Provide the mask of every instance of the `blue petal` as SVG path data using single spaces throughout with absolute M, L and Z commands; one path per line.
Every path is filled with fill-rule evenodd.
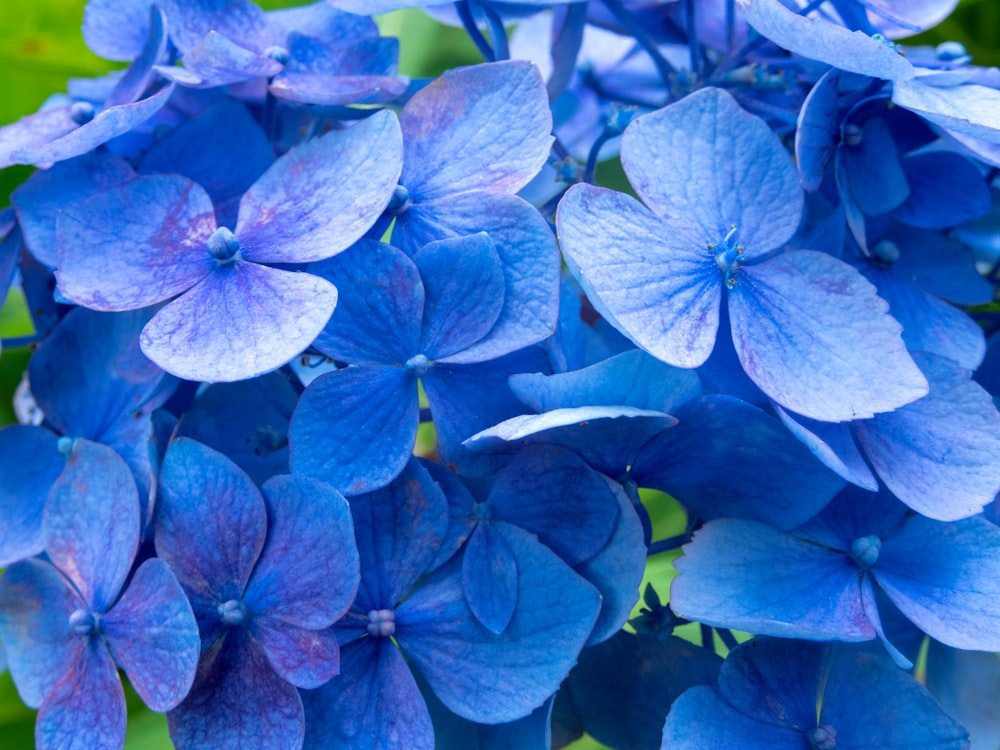
M 970 732 L 973 747 L 1000 745 L 1000 718 L 994 697 L 1000 682 L 1000 660 L 995 654 L 955 650 L 931 640 L 927 651 L 926 685 L 948 714 L 961 722 Z
M 332 629 L 320 630 L 303 628 L 284 620 L 265 615 L 256 615 L 251 622 L 250 630 L 254 638 L 267 657 L 269 664 L 280 677 L 298 688 L 315 688 L 324 684 L 340 672 L 340 656 L 337 638 Z
M 0 128 L 0 169 L 19 162 L 13 158 L 13 153 L 22 148 L 38 147 L 57 139 L 76 129 L 79 125 L 72 119 L 70 105 L 65 105 L 43 110 Z
M 112 139 L 130 132 L 137 126 L 148 120 L 165 106 L 173 91 L 173 85 L 167 85 L 155 93 L 137 102 L 113 106 L 100 112 L 89 122 L 47 143 L 19 149 L 11 153 L 11 158 L 15 163 L 40 164 L 61 161 L 85 154 Z
M 927 292 L 960 304 L 983 304 L 992 300 L 993 290 L 989 283 L 978 271 L 970 248 L 960 242 L 936 232 L 921 231 L 898 226 L 887 237 L 901 249 L 900 257 L 892 266 L 893 271 L 911 280 Z
M 167 715 L 170 736 L 175 745 L 190 750 L 300 750 L 304 734 L 304 719 L 302 703 L 295 688 L 274 672 L 258 644 L 241 628 L 234 628 L 225 639 L 203 657 L 193 689 L 186 699 Z
M 105 613 L 117 598 L 129 572 L 138 546 L 140 530 L 140 505 L 135 483 L 127 465 L 110 447 L 77 438 L 67 460 L 65 469 L 53 486 L 47 500 L 43 520 L 46 551 L 53 564 L 71 580 L 90 609 L 98 613 Z
M 22 700 L 30 707 L 37 708 L 86 647 L 86 640 L 71 633 L 67 623 L 73 612 L 86 606 L 64 578 L 51 564 L 38 560 L 27 560 L 10 566 L 0 579 L 0 634 L 5 644 L 9 670 Z
M 833 69 L 824 74 L 809 92 L 799 113 L 795 136 L 795 150 L 796 160 L 803 187 L 810 191 L 818 190 L 823 180 L 825 170 L 833 156 L 840 138 L 840 126 L 837 103 L 839 80 L 839 71 Z
M 399 477 L 385 488 L 371 493 L 352 497 L 350 503 L 361 562 L 362 577 L 355 608 L 364 613 L 372 610 L 392 608 L 411 589 L 418 578 L 429 570 L 448 531 L 448 503 L 440 488 L 416 459 L 408 463 Z
M 283 72 L 277 76 L 269 86 L 268 91 L 278 98 L 294 102 L 332 107 L 356 104 L 375 104 L 392 102 L 405 93 L 407 89 L 406 84 L 399 79 L 387 76 L 365 75 L 343 76 L 321 75 L 306 73 Z
M 216 608 L 225 601 L 241 598 L 254 566 L 264 546 L 267 520 L 264 501 L 259 491 L 247 476 L 226 457 L 188 438 L 177 438 L 170 444 L 162 465 L 155 541 L 157 554 L 169 565 L 188 596 L 202 629 L 219 619 Z
M 355 598 L 359 581 L 359 562 L 350 513 L 346 499 L 330 486 L 309 478 L 284 475 L 272 478 L 261 488 L 268 510 L 268 532 L 264 547 L 247 588 L 244 600 L 249 612 L 265 615 L 299 627 L 315 630 L 329 627 L 345 613 Z
M 188 693 L 195 677 L 201 646 L 197 622 L 182 589 L 171 571 L 162 560 L 154 558 L 148 560 L 139 567 L 124 594 L 111 611 L 101 618 L 100 627 L 118 664 L 127 674 L 134 689 L 151 709 L 162 712 L 174 708 Z
M 805 416 L 824 421 L 847 421 L 895 409 L 927 394 L 927 382 L 905 350 L 898 323 L 886 314 L 887 306 L 870 283 L 845 263 L 815 251 L 787 252 L 758 265 L 743 266 L 728 299 L 734 342 L 742 365 L 752 380 L 777 403 Z
M 46 170 L 39 170 L 11 194 L 11 201 L 16 210 L 26 245 L 33 255 L 47 266 L 56 267 L 58 258 L 56 228 L 58 212 L 70 204 L 132 180 L 136 173 L 125 161 L 107 152 L 93 152 L 58 164 Z
M 316 348 L 333 359 L 354 364 L 402 364 L 420 352 L 420 331 L 425 301 L 425 291 L 417 266 L 401 251 L 389 245 L 363 239 L 335 257 L 311 266 L 309 270 L 334 283 L 338 291 L 338 305 L 328 324 L 315 341 Z
M 430 202 L 416 203 L 397 217 L 392 240 L 412 255 L 421 246 L 434 241 L 486 232 L 492 239 L 503 268 L 505 288 L 503 310 L 489 334 L 463 352 L 450 356 L 449 361 L 467 363 L 486 361 L 540 341 L 552 334 L 558 315 L 558 296 L 560 265 L 558 246 L 548 223 L 535 208 L 519 197 L 472 191 Z
M 718 328 L 722 285 L 717 264 L 704 247 L 676 235 L 673 229 L 632 198 L 607 189 L 584 185 L 571 187 L 558 206 L 557 222 L 560 244 L 568 265 L 599 313 L 644 350 L 666 362 L 679 367 L 694 367 L 703 363 L 711 353 Z M 721 240 L 712 236 L 704 242 Z
M 680 573 L 671 584 L 670 606 L 679 616 L 717 627 L 728 627 L 762 634 L 822 640 L 835 639 L 851 641 L 870 640 L 876 636 L 862 606 L 856 566 L 843 554 L 786 534 L 759 522 L 734 519 L 724 519 L 707 523 L 684 548 L 684 555 L 674 563 Z
M 854 748 L 883 748 L 890 750 L 924 747 L 940 750 L 961 750 L 969 747 L 967 731 L 943 711 L 938 703 L 922 685 L 887 659 L 871 654 L 834 649 L 829 676 L 822 703 L 820 723 L 835 727 L 837 747 Z
M 183 55 L 183 68 L 163 65 L 155 67 L 160 76 L 184 86 L 199 88 L 213 88 L 256 79 L 266 79 L 274 76 L 282 71 L 282 65 L 273 58 L 253 52 L 235 43 L 215 30 L 209 32 Z
M 13 425 L 0 430 L 0 451 L 3 480 L 0 491 L 0 568 L 42 552 L 44 548 L 44 538 L 42 532 L 42 519 L 46 496 L 65 466 L 65 460 L 58 450 L 56 436 L 47 430 L 33 426 Z
M 688 252 L 701 251 L 708 243 L 721 243 L 735 224 L 739 243 L 746 248 L 745 257 L 750 260 L 784 244 L 792 236 L 800 221 L 803 199 L 798 175 L 785 147 L 764 121 L 743 110 L 725 90 L 710 87 L 697 91 L 664 108 L 642 116 L 630 123 L 622 139 L 622 163 L 632 185 L 645 204 L 662 219 L 671 234 L 681 235 L 675 242 L 687 243 Z
M 910 226 L 941 229 L 956 226 L 988 214 L 992 204 L 990 190 L 979 169 L 969 160 L 959 155 L 945 152 L 931 152 L 908 156 L 902 163 L 909 187 L 909 197 L 894 213 L 894 218 Z
M 519 398 L 538 412 L 550 411 L 561 408 L 606 405 L 624 405 L 671 414 L 684 403 L 700 395 L 701 386 L 697 375 L 689 370 L 672 367 L 639 350 L 631 350 L 608 358 L 588 367 L 570 372 L 547 375 L 540 373 L 515 375 L 510 378 L 510 388 Z
M 207 276 L 216 264 L 207 251 L 206 243 L 216 227 L 211 199 L 199 186 L 180 176 L 158 175 L 141 178 L 63 208 L 58 219 L 59 268 L 56 275 L 61 293 L 69 299 L 93 309 L 110 311 L 142 308 L 173 297 Z M 94 254 L 93 247 L 101 247 L 103 252 Z
M 374 640 L 369 638 L 344 647 L 341 675 L 317 691 L 304 691 L 302 695 L 308 727 L 303 750 L 323 750 L 334 746 L 343 750 L 433 750 L 434 734 L 427 708 L 410 671 L 397 649 L 387 638 Z
M 279 270 L 247 261 L 220 266 L 176 300 L 160 310 L 143 330 L 140 344 L 144 353 L 166 371 L 185 379 L 213 382 L 247 379 L 281 366 L 307 348 L 326 324 L 336 305 L 337 290 L 326 280 L 307 273 Z
M 1000 107 L 1000 91 L 983 85 L 973 84 L 950 86 L 938 86 L 914 80 L 897 82 L 893 88 L 892 100 L 897 105 L 916 113 L 931 123 L 959 135 L 981 139 L 989 143 L 1000 143 L 1000 128 L 997 124 L 997 112 Z
M 847 194 L 843 195 L 844 201 L 850 201 L 865 214 L 873 216 L 886 213 L 902 205 L 909 196 L 909 185 L 901 163 L 895 140 L 885 119 L 881 117 L 870 117 L 858 129 L 858 143 L 843 143 L 838 150 L 836 168 L 843 171 L 843 183 L 847 189 Z
M 632 464 L 631 473 L 641 486 L 664 490 L 703 518 L 736 517 L 760 520 L 782 529 L 793 528 L 819 512 L 843 487 L 843 482 L 819 463 L 777 420 L 755 407 L 733 398 L 717 395 L 690 402 L 677 411 L 679 426 L 657 436 L 642 448 Z
M 458 561 L 439 569 L 396 610 L 396 639 L 445 705 L 460 716 L 484 723 L 506 722 L 524 716 L 548 698 L 565 678 L 593 627 L 600 605 L 600 594 L 530 535 L 507 524 L 500 530 L 517 555 L 519 604 L 505 632 L 497 636 L 482 626 L 467 607 L 461 585 Z M 553 591 L 560 592 L 557 603 L 550 598 Z
M 167 16 L 171 39 L 181 53 L 185 54 L 213 30 L 239 41 L 249 48 L 255 49 L 262 44 L 269 44 L 268 33 L 274 33 L 268 28 L 266 15 L 252 0 L 159 0 L 159 4 Z
M 470 609 L 479 621 L 493 633 L 500 634 L 505 630 L 515 610 L 518 598 L 517 579 L 517 562 L 513 551 L 499 532 L 491 524 L 479 524 L 470 536 L 463 552 L 462 575 L 462 586 Z
M 891 491 L 906 504 L 923 515 L 943 521 L 955 520 L 976 514 L 991 501 L 1000 489 L 1000 417 L 988 393 L 947 360 L 920 354 L 919 360 L 931 383 L 931 392 L 919 401 L 855 426 L 858 439 L 876 471 Z
M 347 495 L 355 495 L 385 486 L 400 473 L 412 453 L 419 422 L 419 402 L 414 375 L 401 367 L 359 366 L 330 372 L 314 381 L 301 396 L 289 427 L 290 457 L 292 470 L 327 482 Z
M 834 472 L 849 482 L 868 490 L 874 491 L 878 489 L 878 483 L 855 442 L 849 423 L 820 422 L 797 415 L 790 414 L 779 406 L 774 405 L 775 411 L 788 430 L 810 450 L 820 461 Z
M 539 540 L 572 566 L 588 560 L 604 547 L 613 531 L 619 515 L 618 498 L 602 477 L 571 452 L 555 446 L 530 446 L 517 455 L 497 477 L 487 502 L 491 519 L 506 521 L 537 536 Z
M 843 70 L 883 79 L 897 81 L 914 78 L 913 64 L 893 48 L 861 31 L 853 31 L 825 19 L 801 16 L 783 6 L 778 0 L 737 0 L 737 4 L 752 27 L 760 34 L 786 50 L 810 59 L 818 60 Z
M 36 720 L 35 737 L 38 750 L 93 750 L 97 748 L 121 748 L 125 742 L 126 710 L 124 691 L 114 663 L 104 643 L 98 638 L 91 638 L 79 653 L 66 674 L 55 686 L 42 705 Z
M 148 33 L 150 15 L 149 10 L 152 0 L 88 0 L 84 13 L 83 24 L 83 35 L 88 47 L 94 52 L 102 57 L 112 60 L 126 62 L 133 60 L 142 50 Z
M 223 98 L 155 143 L 144 156 L 139 168 L 140 174 L 169 173 L 181 174 L 202 186 L 217 206 L 239 197 L 262 175 L 272 162 L 272 149 L 262 129 L 242 104 L 230 98 Z
M 400 181 L 419 202 L 474 190 L 486 190 L 511 194 L 523 187 L 543 166 L 550 152 L 552 122 L 545 87 L 538 69 L 530 63 L 518 60 L 476 65 L 451 70 L 413 96 L 403 109 L 400 118 L 404 139 L 404 168 Z
M 625 625 L 638 598 L 638 592 L 645 568 L 646 548 L 642 524 L 635 509 L 619 485 L 606 478 L 607 483 L 615 492 L 619 505 L 620 512 L 612 534 L 604 548 L 593 557 L 574 569 L 596 587 L 601 594 L 602 600 L 600 613 L 586 645 L 590 647 L 611 637 Z
M 878 561 L 872 571 L 879 584 L 907 617 L 935 639 L 957 648 L 988 651 L 1000 651 L 1000 636 L 995 625 L 1000 615 L 1000 529 L 981 518 L 971 518 L 947 524 L 912 515 L 899 532 L 884 539 Z
M 244 257 L 257 262 L 302 263 L 330 257 L 350 246 L 372 226 L 389 202 L 400 174 L 401 134 L 395 115 L 383 110 L 347 129 L 334 131 L 306 142 L 283 155 L 247 190 L 240 203 L 239 218 L 235 232 L 241 243 Z
M 447 361 L 487 335 L 497 321 L 502 311 L 505 293 L 503 267 L 489 236 L 484 232 L 467 237 L 444 240 L 427 244 L 414 254 L 413 260 L 419 269 L 425 292 L 424 313 L 421 330 L 420 351 L 432 359 Z
M 667 717 L 663 732 L 661 750 L 702 750 L 707 747 L 720 748 L 738 748 L 742 750 L 806 750 L 809 742 L 800 732 L 759 722 L 746 716 L 730 706 L 714 687 L 700 686 L 689 689 L 674 702 Z
M 611 747 L 634 748 L 657 748 L 662 734 L 664 718 L 675 700 L 690 686 L 716 684 L 721 659 L 714 652 L 676 637 L 664 637 L 659 633 L 633 633 L 623 631 L 598 646 L 581 651 L 580 661 L 570 674 L 569 685 L 573 701 L 583 720 L 587 733 L 597 740 Z

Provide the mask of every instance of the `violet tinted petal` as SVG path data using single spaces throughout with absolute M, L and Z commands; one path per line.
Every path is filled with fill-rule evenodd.
M 0 486 L 0 565 L 5 566 L 42 552 L 44 548 L 44 538 L 42 532 L 42 519 L 46 496 L 65 466 L 65 458 L 58 452 L 56 435 L 42 428 L 22 425 L 13 425 L 0 430 L 0 465 L 4 479 Z
M 251 622 L 250 629 L 253 636 L 266 656 L 270 665 L 278 675 L 296 687 L 309 689 L 319 687 L 338 674 L 340 667 L 339 647 L 336 635 L 332 630 L 318 630 L 303 628 L 285 621 L 268 616 L 255 616 Z

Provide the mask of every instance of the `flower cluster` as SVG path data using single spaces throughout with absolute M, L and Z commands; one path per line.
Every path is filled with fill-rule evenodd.
M 0 295 L 21 294 L 33 316 L 35 348 L 16 402 L 21 424 L 0 429 L 0 650 L 24 703 L 38 710 L 35 739 L 40 750 L 120 750 L 127 720 L 120 670 L 149 709 L 164 713 L 178 750 L 560 748 L 586 733 L 613 748 L 964 748 L 997 746 L 1000 722 L 961 701 L 963 688 L 1000 679 L 1000 530 L 993 500 L 1000 489 L 1000 352 L 991 305 L 1000 276 L 1000 73 L 974 66 L 960 45 L 906 46 L 905 38 L 947 18 L 957 0 L 680 0 L 670 3 L 461 0 L 428 11 L 466 30 L 487 61 L 420 80 L 397 75 L 399 41 L 381 36 L 373 16 L 420 0 L 331 0 L 268 13 L 249 0 L 88 0 L 83 35 L 93 52 L 129 66 L 105 78 L 75 81 L 37 113 L 0 129 L 0 163 L 38 166 L 0 213 Z M 647 586 L 635 612 L 648 557 L 677 558 L 672 585 Z M 669 494 L 680 505 L 685 531 L 666 537 L 654 522 Z M 597 164 L 618 158 L 627 180 L 600 182 Z

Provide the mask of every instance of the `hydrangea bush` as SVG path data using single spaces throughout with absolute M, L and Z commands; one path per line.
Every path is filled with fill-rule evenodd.
M 425 11 L 465 30 L 485 60 L 425 80 L 397 75 L 399 40 L 382 36 L 371 17 L 421 0 L 331 0 L 269 12 L 246 0 L 88 0 L 82 34 L 94 53 L 128 66 L 100 79 L 76 79 L 35 113 L 0 129 L 0 164 L 37 166 L 0 213 L 0 294 L 24 297 L 34 325 L 33 353 L 15 402 L 19 423 L 0 430 L 0 653 L 24 704 L 39 709 L 34 733 L 39 750 L 120 750 L 128 721 L 122 675 L 149 709 L 164 713 L 176 749 L 549 750 L 589 736 L 613 749 L 996 748 L 1000 641 L 1000 532 L 994 499 L 1000 489 L 1000 352 L 991 305 L 1000 273 L 1000 72 L 977 66 L 960 44 L 908 45 L 907 38 L 948 18 L 958 0 L 890 0 L 461 1 Z M 642 585 L 648 561 L 676 561 L 673 572 Z M 682 519 L 680 533 L 664 533 L 663 514 Z

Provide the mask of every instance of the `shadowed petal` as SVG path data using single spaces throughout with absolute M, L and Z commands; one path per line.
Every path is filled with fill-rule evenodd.
M 0 452 L 3 481 L 0 485 L 0 568 L 44 551 L 42 520 L 46 496 L 65 466 L 65 460 L 57 448 L 57 436 L 43 428 L 23 425 L 12 425 L 0 431 Z

